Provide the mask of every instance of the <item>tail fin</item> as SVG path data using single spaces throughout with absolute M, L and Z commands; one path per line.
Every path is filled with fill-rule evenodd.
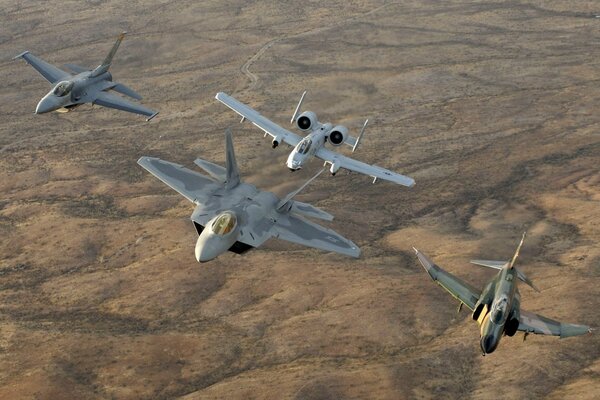
M 112 48 L 108 54 L 105 58 L 101 65 L 100 65 L 94 69 L 91 75 L 93 77 L 98 76 L 108 71 L 112 63 L 112 60 L 119 47 L 122 40 L 127 32 L 122 32 L 118 37 L 115 43 Z
M 227 189 L 231 189 L 237 186 L 240 182 L 240 176 L 237 164 L 233 145 L 232 134 L 231 129 L 228 128 L 225 133 L 226 145 L 226 182 L 225 186 Z
M 298 115 L 303 102 L 305 96 L 307 92 L 306 89 L 301 96 L 300 100 L 295 110 L 291 119 L 290 123 L 294 123 Z
M 280 212 L 286 205 L 290 201 L 300 192 L 315 179 L 322 173 L 323 173 L 324 169 L 322 169 L 315 175 L 301 186 L 301 187 L 294 191 L 290 193 L 277 204 L 276 209 Z
M 509 268 L 513 268 L 517 258 L 518 258 L 520 250 L 523 244 L 526 234 L 526 232 L 524 232 L 521 240 L 518 246 L 510 263 Z
M 359 135 L 355 141 L 354 146 L 353 144 L 352 152 L 355 152 L 360 142 L 365 131 L 367 125 L 369 121 L 367 118 L 363 126 Z

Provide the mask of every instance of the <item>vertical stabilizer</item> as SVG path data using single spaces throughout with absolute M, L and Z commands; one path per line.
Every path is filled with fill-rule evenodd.
M 323 173 L 324 169 L 321 169 L 319 172 L 307 181 L 299 188 L 294 191 L 289 193 L 285 198 L 281 199 L 279 203 L 277 204 L 276 209 L 280 210 L 299 193 L 315 179 L 322 173 Z
M 122 32 L 118 37 L 115 43 L 110 51 L 102 63 L 102 64 L 95 68 L 92 73 L 92 77 L 98 76 L 108 71 L 112 63 L 112 60 L 120 45 L 126 33 L 127 32 Z
M 240 176 L 237 164 L 233 145 L 232 134 L 231 129 L 228 128 L 225 133 L 226 145 L 226 181 L 225 185 L 227 189 L 231 189 L 237 186 L 240 182 Z
M 509 268 L 511 269 L 513 268 L 517 258 L 518 258 L 520 250 L 523 244 L 526 234 L 526 232 L 524 232 L 521 240 L 517 248 L 511 261 L 510 262 Z

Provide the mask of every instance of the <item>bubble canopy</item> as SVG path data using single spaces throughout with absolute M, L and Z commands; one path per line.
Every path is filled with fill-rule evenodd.
M 211 228 L 214 233 L 218 235 L 223 236 L 233 231 L 237 224 L 237 218 L 235 214 L 231 212 L 224 212 L 216 218 L 212 224 Z
M 54 87 L 53 94 L 59 97 L 63 97 L 70 93 L 75 83 L 67 81 L 64 81 L 59 83 Z

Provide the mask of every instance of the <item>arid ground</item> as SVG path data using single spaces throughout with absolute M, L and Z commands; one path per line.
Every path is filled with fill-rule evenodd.
M 478 328 L 467 309 L 457 313 L 458 302 L 431 281 L 412 254 L 414 245 L 443 267 L 480 287 L 494 272 L 467 263 L 472 258 L 505 259 L 511 256 L 523 231 L 529 232 L 518 265 L 542 289 L 540 294 L 521 284 L 523 308 L 563 321 L 600 327 L 600 3 L 596 1 L 286 1 L 66 1 L 0 0 L 0 399 L 536 399 L 596 399 L 600 397 L 600 334 L 564 339 L 537 336 L 504 338 L 495 354 L 480 356 Z M 191 167 L 196 156 L 223 163 L 223 130 L 232 126 L 240 170 L 248 182 L 282 195 L 296 188 L 322 166 L 318 161 L 293 175 L 282 165 L 290 148 L 271 149 L 269 140 L 213 98 L 218 91 L 226 91 L 286 127 L 302 90 L 309 90 L 304 108 L 316 111 L 321 121 L 344 124 L 356 135 L 366 117 L 372 121 L 354 157 L 412 176 L 418 184 L 409 189 L 348 172 L 321 176 L 299 196 L 337 216 L 329 226 L 356 242 L 363 250 L 358 260 L 271 240 L 262 248 L 240 256 L 230 252 L 207 264 L 197 264 L 193 252 L 196 235 L 189 218 L 194 206 L 135 164 L 141 155 L 156 156 Z M 143 104 L 161 111 L 156 120 L 86 105 L 68 114 L 34 115 L 35 105 L 51 86 L 26 63 L 10 59 L 26 49 L 54 64 L 99 65 L 121 30 L 129 32 L 114 60 L 112 75 L 144 96 Z

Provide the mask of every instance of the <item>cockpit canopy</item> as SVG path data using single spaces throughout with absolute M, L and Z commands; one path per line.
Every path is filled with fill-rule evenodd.
M 503 296 L 498 299 L 493 303 L 491 311 L 491 315 L 490 317 L 492 321 L 496 324 L 500 324 L 505 320 L 507 316 L 507 312 L 508 300 L 507 298 Z
M 67 81 L 64 81 L 57 84 L 54 89 L 53 92 L 54 95 L 59 97 L 63 97 L 70 93 L 75 83 Z
M 306 154 L 309 150 L 312 144 L 312 142 L 310 139 L 306 138 L 307 139 L 304 139 L 299 143 L 297 148 L 297 152 L 301 154 Z
M 218 235 L 223 236 L 233 231 L 237 224 L 237 218 L 235 214 L 231 212 L 224 212 L 216 218 L 212 224 L 211 228 L 214 233 Z

